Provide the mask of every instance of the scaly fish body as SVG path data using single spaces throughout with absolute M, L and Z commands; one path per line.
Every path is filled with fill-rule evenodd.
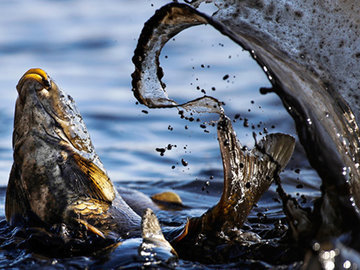
M 20 80 L 17 86 L 19 95 L 16 104 L 13 139 L 14 159 L 6 196 L 6 218 L 11 225 L 16 225 L 20 222 L 30 226 L 41 226 L 47 229 L 66 227 L 66 231 L 71 233 L 72 237 L 83 239 L 90 235 L 106 239 L 124 239 L 132 237 L 143 237 L 143 244 L 140 249 L 147 250 L 151 247 L 160 248 L 171 255 L 176 253 L 162 234 L 159 223 L 151 210 L 145 208 L 152 205 L 139 193 L 123 190 L 124 199 L 114 187 L 92 145 L 89 134 L 72 98 L 64 93 L 42 69 L 30 69 Z M 184 228 L 175 229 L 176 235 L 167 236 L 177 251 L 186 256 L 190 246 L 194 245 L 198 234 L 216 235 L 221 231 L 227 232 L 241 227 L 255 202 L 256 203 L 291 157 L 295 143 L 294 138 L 284 134 L 271 134 L 262 139 L 251 152 L 244 151 L 237 140 L 230 121 L 226 116 L 222 116 L 218 124 L 218 134 L 224 169 L 224 189 L 220 202 L 200 217 L 190 219 Z M 177 207 L 182 207 L 181 199 L 170 191 L 153 196 L 155 202 L 164 201 Z
M 45 72 L 39 69 L 30 69 L 20 80 L 17 86 L 19 95 L 16 105 L 13 138 L 14 160 L 7 191 L 6 206 L 6 216 L 10 224 L 15 224 L 16 220 L 35 216 L 49 226 L 65 222 L 74 226 L 82 224 L 99 228 L 103 235 L 107 235 L 111 232 L 115 237 L 127 237 L 133 235 L 140 235 L 140 225 L 141 219 L 125 202 L 117 193 L 92 145 L 89 134 L 72 98 L 64 93 L 50 78 Z

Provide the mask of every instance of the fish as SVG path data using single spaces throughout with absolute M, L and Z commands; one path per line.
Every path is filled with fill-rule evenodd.
M 262 93 L 273 92 L 279 96 L 285 108 L 294 120 L 299 139 L 306 152 L 309 162 L 322 179 L 321 196 L 314 205 L 314 209 L 310 211 L 301 208 L 298 203 L 283 192 L 282 197 L 284 212 L 287 216 L 294 240 L 305 246 L 311 247 L 313 241 L 326 243 L 347 234 L 352 234 L 354 239 L 359 239 L 360 217 L 360 185 L 359 152 L 360 148 L 359 117 L 360 108 L 358 99 L 359 79 L 359 25 L 358 16 L 359 8 L 355 1 L 323 3 L 316 1 L 273 1 L 269 0 L 251 1 L 236 1 L 197 0 L 184 3 L 175 2 L 164 5 L 145 23 L 133 56 L 135 70 L 132 75 L 132 83 L 134 95 L 139 102 L 151 108 L 176 107 L 210 112 L 223 113 L 215 106 L 222 103 L 209 96 L 202 97 L 184 104 L 179 104 L 168 96 L 165 84 L 161 81 L 164 72 L 160 65 L 159 56 L 166 42 L 185 29 L 199 25 L 210 25 L 248 52 L 265 73 L 272 87 L 260 89 Z M 201 4 L 208 4 L 215 8 L 215 12 L 209 15 L 199 10 Z
M 28 218 L 30 224 L 38 222 L 51 226 L 63 223 L 76 227 L 83 227 L 101 237 L 116 231 L 114 237 L 139 234 L 141 218 L 133 211 L 117 193 L 92 145 L 90 137 L 82 118 L 72 98 L 62 91 L 42 69 L 31 69 L 22 76 L 17 86 L 18 95 L 15 112 L 13 138 L 14 161 L 11 171 L 6 194 L 5 210 L 6 218 L 11 225 L 22 222 L 24 218 Z M 110 221 L 117 216 L 117 224 Z M 96 228 L 101 225 L 101 230 Z
M 153 249 L 158 254 L 167 254 L 169 259 L 179 256 L 190 256 L 185 252 L 197 241 L 196 235 L 216 235 L 221 232 L 229 233 L 241 228 L 252 208 L 286 165 L 291 157 L 295 146 L 295 139 L 290 135 L 278 133 L 268 134 L 257 143 L 252 151 L 245 151 L 237 139 L 229 118 L 224 115 L 219 119 L 217 131 L 224 170 L 224 188 L 220 201 L 200 217 L 190 217 L 187 223 L 163 234 L 155 213 L 158 209 L 155 203 L 175 205 L 180 208 L 183 204 L 178 195 L 168 192 L 157 194 L 146 200 L 145 195 L 137 191 L 124 190 L 115 188 L 93 146 L 89 133 L 73 99 L 62 90 L 57 85 L 43 69 L 34 68 L 27 71 L 21 78 L 17 86 L 18 98 L 16 102 L 13 137 L 13 162 L 6 193 L 5 211 L 7 222 L 12 226 L 23 226 L 36 229 L 39 240 L 53 238 L 64 246 L 63 251 L 71 246 L 68 256 L 86 251 L 92 246 L 91 253 L 97 247 L 110 249 L 122 247 L 127 239 L 142 239 L 140 253 L 148 259 Z

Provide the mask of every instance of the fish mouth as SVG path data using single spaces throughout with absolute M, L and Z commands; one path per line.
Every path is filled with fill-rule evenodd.
M 59 140 L 71 144 L 71 138 L 65 131 L 68 125 L 62 109 L 59 93 L 60 90 L 45 71 L 39 68 L 31 68 L 21 77 L 16 87 L 18 92 L 19 97 L 18 100 L 19 102 L 16 106 L 16 113 L 19 119 L 23 117 L 27 119 L 26 123 L 38 132 L 41 130 L 45 131 L 46 137 L 50 137 L 58 142 Z
M 72 97 L 66 94 L 45 71 L 39 68 L 31 68 L 20 79 L 17 85 L 18 98 L 15 110 L 15 142 L 25 136 L 29 136 L 38 137 L 45 140 L 49 143 L 57 145 L 62 144 L 83 157 L 95 162 L 98 167 L 103 168 L 94 150 L 88 131 Z
M 26 82 L 30 81 L 30 80 L 38 83 L 40 87 L 35 88 L 38 90 L 44 89 L 49 90 L 51 90 L 52 86 L 51 80 L 47 73 L 43 70 L 39 68 L 32 68 L 27 71 L 21 78 L 18 83 L 16 87 L 20 95 L 22 89 Z

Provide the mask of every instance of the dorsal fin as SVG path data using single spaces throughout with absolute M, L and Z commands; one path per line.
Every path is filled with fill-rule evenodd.
M 164 238 L 160 225 L 156 216 L 150 208 L 147 208 L 144 213 L 141 224 L 142 234 L 142 238 L 145 239 L 160 239 Z
M 151 200 L 152 199 L 156 201 L 160 201 L 160 202 L 176 204 L 181 205 L 183 204 L 181 199 L 179 195 L 171 191 L 167 191 L 165 192 L 157 193 L 151 196 Z
M 141 251 L 144 251 L 144 254 L 148 254 L 154 252 L 156 253 L 156 249 L 160 247 L 161 251 L 157 249 L 157 253 L 161 254 L 162 253 L 163 255 L 167 253 L 170 257 L 174 255 L 178 256 L 175 251 L 168 241 L 165 238 L 163 234 L 158 220 L 156 216 L 153 211 L 149 208 L 147 208 L 144 213 L 143 218 L 142 216 L 141 226 L 143 242 L 140 248 Z M 142 253 L 139 254 L 143 255 Z
M 115 195 L 115 191 L 113 185 L 111 181 L 104 171 L 99 168 L 99 167 L 89 160 L 86 159 L 77 154 L 74 154 L 73 157 L 78 167 L 84 175 L 85 177 L 78 175 L 80 179 L 83 183 L 88 189 L 90 193 L 89 196 L 95 198 L 105 201 L 110 202 L 114 201 Z

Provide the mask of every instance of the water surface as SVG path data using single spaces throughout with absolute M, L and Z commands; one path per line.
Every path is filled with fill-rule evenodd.
M 189 209 L 178 212 L 158 212 L 160 221 L 184 223 L 187 216 L 197 216 L 216 203 L 221 194 L 222 182 L 222 167 L 215 128 L 208 124 L 205 129 L 199 125 L 217 118 L 205 115 L 195 115 L 192 122 L 181 119 L 177 109 L 150 110 L 136 103 L 131 90 L 131 74 L 134 69 L 131 59 L 143 24 L 166 1 L 144 1 L 124 0 L 120 2 L 113 0 L 102 2 L 92 0 L 62 1 L 36 0 L 31 2 L 17 1 L 0 1 L 0 80 L 0 162 L 0 217 L 4 219 L 4 204 L 5 190 L 12 161 L 11 137 L 14 107 L 17 94 L 15 87 L 18 80 L 27 69 L 34 67 L 43 68 L 64 90 L 74 98 L 85 120 L 95 147 L 111 179 L 119 185 L 135 188 L 149 195 L 161 191 L 172 189 L 178 192 Z M 254 143 L 252 132 L 264 134 L 264 127 L 269 132 L 283 132 L 296 136 L 292 119 L 283 108 L 280 99 L 274 94 L 261 95 L 258 88 L 270 86 L 265 75 L 249 55 L 238 46 L 209 27 L 202 26 L 186 30 L 166 45 L 161 56 L 161 64 L 165 71 L 164 81 L 172 98 L 179 102 L 202 96 L 205 92 L 225 102 L 225 113 L 232 118 L 241 143 L 251 148 Z M 317 195 L 320 180 L 308 163 L 299 144 L 295 154 L 282 176 L 286 191 L 308 206 Z M 40 259 L 26 253 L 15 253 L 15 262 L 0 251 L 1 266 L 25 267 L 30 261 L 40 265 L 79 267 L 95 262 L 82 258 L 63 260 L 59 263 L 50 258 Z M 284 218 L 274 185 L 250 215 L 250 219 L 257 219 L 260 213 L 266 214 L 272 224 Z M 169 144 L 173 146 L 162 155 L 155 148 L 166 148 Z M 193 263 L 180 260 L 181 267 L 192 267 Z M 187 167 L 182 164 L 182 158 L 188 163 Z M 243 125 L 246 117 L 249 125 Z

